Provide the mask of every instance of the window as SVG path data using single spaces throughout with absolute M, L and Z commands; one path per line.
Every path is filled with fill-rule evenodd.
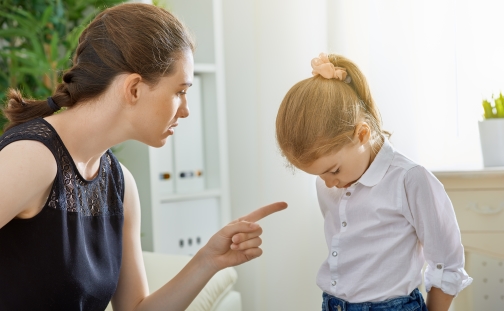
M 477 1 L 432 1 L 397 0 L 383 1 L 362 0 L 354 1 L 328 1 L 329 51 L 342 54 L 356 62 L 367 77 L 373 95 L 382 114 L 385 128 L 393 132 L 392 143 L 403 153 L 431 169 L 454 169 L 482 167 L 482 163 L 477 122 L 483 114 L 481 101 L 504 90 L 504 27 L 501 16 L 504 8 L 504 3 L 489 0 Z

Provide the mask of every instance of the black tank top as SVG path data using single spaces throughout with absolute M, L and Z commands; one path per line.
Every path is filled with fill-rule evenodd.
M 57 165 L 57 173 L 48 199 L 40 213 L 29 219 L 13 219 L 0 229 L 0 310 L 13 310 L 17 311 L 30 310 L 104 310 L 116 290 L 121 263 L 124 189 L 124 181 L 120 164 L 110 150 L 101 157 L 98 175 L 91 181 L 85 180 L 79 173 L 69 153 L 53 127 L 43 119 L 39 118 L 22 124 L 8 130 L 0 138 L 0 150 L 12 142 L 22 140 L 35 140 L 44 144 L 54 155 Z

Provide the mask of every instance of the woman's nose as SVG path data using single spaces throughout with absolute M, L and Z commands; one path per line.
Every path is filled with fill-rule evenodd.
M 179 107 L 178 112 L 178 117 L 181 118 L 187 118 L 189 116 L 190 112 L 187 102 L 187 100 L 184 100 L 183 104 Z

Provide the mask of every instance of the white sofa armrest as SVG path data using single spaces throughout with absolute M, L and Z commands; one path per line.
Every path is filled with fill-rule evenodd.
M 192 257 L 180 255 L 171 255 L 148 252 L 143 252 L 144 263 L 150 291 L 153 292 L 162 287 L 165 283 L 176 275 L 189 261 Z M 204 311 L 217 310 L 212 308 L 218 305 L 221 300 L 230 292 L 237 279 L 237 274 L 235 268 L 228 268 L 222 270 L 215 274 L 185 311 Z
M 241 311 L 241 297 L 239 293 L 231 290 L 237 279 L 237 274 L 235 269 L 231 267 L 222 270 L 214 275 L 186 310 L 187 311 Z M 191 257 L 182 255 L 172 255 L 148 252 L 143 252 L 143 257 L 149 288 L 151 293 L 157 290 L 165 284 L 171 279 L 190 261 Z M 110 305 L 106 310 L 112 310 Z

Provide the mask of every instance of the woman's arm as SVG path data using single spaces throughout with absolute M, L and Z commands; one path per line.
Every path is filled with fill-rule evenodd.
M 124 215 L 122 260 L 118 286 L 112 299 L 112 303 L 114 310 L 134 310 L 139 303 L 147 296 L 149 292 L 144 267 L 141 247 L 140 234 L 140 205 L 136 183 L 132 175 L 125 167 L 121 165 L 123 172 L 125 184 L 125 192 L 123 206 Z
M 148 287 L 144 269 L 140 241 L 140 205 L 135 182 L 130 172 L 123 167 L 125 179 L 124 221 L 123 234 L 123 256 L 118 288 L 112 300 L 113 307 L 117 310 L 173 310 L 180 311 L 185 310 L 214 274 L 225 267 L 238 265 L 261 255 L 262 251 L 259 247 L 262 241 L 259 236 L 262 232 L 260 226 L 254 222 L 276 211 L 284 209 L 287 205 L 283 203 L 278 203 L 263 207 L 227 225 L 214 235 L 209 241 L 174 278 L 154 293 L 148 296 Z
M 426 304 L 429 311 L 448 311 L 449 308 L 454 297 L 451 295 L 445 293 L 440 289 L 435 287 L 431 287 L 431 290 L 428 292 L 427 297 Z
M 50 150 L 41 143 L 36 141 L 23 140 L 11 143 L 0 151 L 0 229 L 15 217 L 24 218 L 31 218 L 38 214 L 42 209 L 45 204 L 57 172 L 56 162 Z

